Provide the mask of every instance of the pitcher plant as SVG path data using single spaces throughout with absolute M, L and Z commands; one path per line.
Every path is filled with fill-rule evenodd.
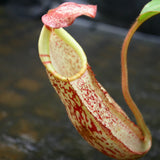
M 48 13 L 42 16 L 42 21 L 44 25 L 41 31 L 38 44 L 40 59 L 45 67 L 50 81 L 65 106 L 69 118 L 77 130 L 84 139 L 96 149 L 109 156 L 116 159 L 136 159 L 146 154 L 149 150 L 151 148 L 152 140 L 150 132 L 145 123 L 143 117 L 138 108 L 132 99 L 128 87 L 127 56 L 127 52 L 130 41 L 133 35 L 140 25 L 148 19 L 160 12 L 160 4 L 159 0 L 153 0 L 145 6 L 127 34 L 122 47 L 121 57 L 122 77 L 122 89 L 125 100 L 135 117 L 137 125 L 133 122 L 130 119 L 122 109 L 96 79 L 94 74 L 90 66 L 87 61 L 87 58 L 82 48 L 70 34 L 62 28 L 70 26 L 78 16 L 85 15 L 94 18 L 96 15 L 97 5 L 87 5 L 70 2 L 63 3 L 57 8 L 49 10 Z

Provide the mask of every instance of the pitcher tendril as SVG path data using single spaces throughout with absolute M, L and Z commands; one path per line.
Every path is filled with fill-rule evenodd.
M 109 94 L 96 79 L 92 70 L 88 63 L 85 53 L 81 47 L 72 36 L 63 29 L 63 27 L 67 27 L 73 23 L 78 16 L 85 15 L 94 18 L 96 15 L 97 6 L 93 5 L 89 5 L 79 4 L 71 2 L 67 2 L 54 9 L 49 10 L 48 13 L 41 17 L 44 25 L 41 31 L 38 44 L 39 54 L 41 60 L 47 71 L 48 76 L 52 85 L 55 89 L 61 100 L 65 106 L 68 116 L 74 126 L 80 134 L 88 143 L 101 152 L 115 159 L 136 159 L 145 155 L 151 147 L 151 137 L 150 132 L 145 123 L 142 115 L 132 98 L 129 91 L 128 86 L 127 56 L 127 52 L 129 44 L 133 35 L 140 25 L 149 18 L 159 13 L 160 9 L 160 2 L 157 0 L 153 0 L 145 6 L 134 24 L 129 31 L 124 41 L 121 54 L 122 76 L 122 89 L 125 100 L 134 115 L 137 122 L 137 125 L 133 123 L 130 119 L 117 103 L 113 99 Z
M 131 96 L 129 91 L 128 80 L 127 60 L 127 52 L 129 44 L 133 35 L 138 28 L 142 23 L 141 22 L 139 23 L 136 21 L 132 26 L 129 31 L 125 39 L 122 47 L 121 56 L 121 63 L 122 85 L 122 89 L 123 95 L 125 100 L 132 112 L 135 117 L 137 123 L 143 133 L 144 137 L 144 142 L 150 146 L 151 140 L 151 135 L 149 130 L 145 123 L 142 115 L 134 101 Z

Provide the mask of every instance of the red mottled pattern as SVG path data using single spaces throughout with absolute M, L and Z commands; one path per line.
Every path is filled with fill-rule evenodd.
M 52 32 L 50 38 L 50 44 L 53 44 L 51 45 L 50 46 L 50 51 L 54 51 L 54 55 L 52 52 L 50 55 L 50 59 L 52 63 L 53 65 L 54 63 L 54 68 L 56 72 L 66 77 L 70 77 L 74 75 L 80 71 L 82 63 L 82 61 L 79 56 L 78 57 L 76 51 L 72 48 L 66 43 L 54 32 Z
M 121 157 L 122 160 L 127 158 L 134 159 L 135 153 L 131 149 L 126 146 L 124 142 L 122 144 L 121 140 L 126 138 L 127 141 L 130 140 L 132 145 L 134 145 L 135 141 L 140 140 L 138 136 L 133 132 L 132 127 L 136 129 L 134 125 L 129 129 L 127 125 L 123 120 L 119 119 L 111 113 L 115 112 L 111 109 L 115 107 L 115 103 L 105 90 L 99 86 L 102 93 L 98 93 L 96 88 L 98 84 L 96 80 L 93 76 L 91 69 L 88 66 L 88 70 L 80 78 L 76 80 L 71 82 L 67 82 L 56 79 L 54 77 L 51 73 L 48 72 L 49 80 L 50 78 L 51 83 L 60 97 L 60 98 L 66 107 L 67 112 L 70 119 L 75 127 L 78 131 L 84 138 L 86 140 L 94 147 L 105 154 L 110 156 L 114 158 Z M 100 94 L 102 94 L 107 98 L 108 104 L 106 105 L 102 98 Z M 120 111 L 119 113 L 126 116 L 126 121 L 130 121 L 123 111 L 118 107 Z M 119 139 L 116 138 L 119 137 Z M 135 156 L 138 157 L 138 155 Z
M 54 29 L 70 26 L 74 22 L 75 18 L 82 15 L 86 15 L 91 17 L 95 17 L 96 13 L 97 6 L 92 5 L 88 5 L 78 4 L 71 2 L 67 2 L 54 9 L 50 10 L 49 12 L 42 17 L 42 21 L 51 33 L 52 34 L 43 34 L 47 31 L 41 33 L 44 37 L 40 38 L 41 46 L 45 41 L 49 42 L 49 48 L 46 46 L 41 48 L 44 53 L 40 53 L 41 59 L 47 70 L 48 75 L 52 85 L 55 89 L 66 108 L 69 117 L 73 124 L 77 130 L 83 137 L 87 141 L 94 147 L 105 154 L 116 159 L 135 159 L 142 156 L 145 152 L 145 147 L 143 142 L 143 136 L 139 128 L 132 122 L 130 120 L 123 110 L 119 106 L 110 96 L 107 92 L 97 81 L 89 65 L 88 64 L 87 69 L 83 75 L 75 76 L 77 74 L 80 73 L 82 68 L 87 66 L 83 62 L 82 55 L 77 54 L 77 52 L 59 35 L 54 32 Z M 76 76 L 76 80 L 66 81 L 67 77 L 71 77 Z
M 67 2 L 65 3 L 64 3 L 58 7 L 54 9 L 49 10 L 48 13 L 42 16 L 42 22 L 47 26 L 55 29 L 63 27 L 67 27 L 67 26 L 71 25 L 78 16 L 85 15 L 94 18 L 96 14 L 97 6 L 95 5 L 89 5 L 79 4 L 71 2 Z
M 99 84 L 95 78 L 94 74 L 88 65 L 86 72 L 80 77 L 73 81 L 63 81 L 54 77 L 53 73 L 48 73 L 49 78 L 53 86 L 56 90 L 65 106 L 69 117 L 75 127 L 82 136 L 94 147 L 105 154 L 117 159 L 133 159 L 141 154 L 141 148 L 143 151 L 143 147 L 141 141 L 143 137 L 138 127 L 133 124 L 121 108 L 115 102 L 110 96 L 104 88 Z M 52 30 L 50 37 L 50 43 L 49 47 L 50 53 L 48 54 L 41 53 L 40 56 L 43 57 L 43 64 L 51 64 L 54 69 L 54 71 L 65 77 L 69 77 L 79 72 L 82 66 L 82 61 L 79 56 L 73 48 L 66 43 Z

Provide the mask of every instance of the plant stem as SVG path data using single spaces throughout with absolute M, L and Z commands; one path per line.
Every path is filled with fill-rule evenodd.
M 144 21 L 140 21 L 136 20 L 137 21 L 133 24 L 124 40 L 122 47 L 121 56 L 121 63 L 122 81 L 122 89 L 123 95 L 125 100 L 135 117 L 137 124 L 140 128 L 144 136 L 144 141 L 148 141 L 149 139 L 151 142 L 151 136 L 150 132 L 145 123 L 142 115 L 134 101 L 131 96 L 129 91 L 128 80 L 127 60 L 127 55 L 128 47 L 133 36 L 135 32 L 138 28 Z

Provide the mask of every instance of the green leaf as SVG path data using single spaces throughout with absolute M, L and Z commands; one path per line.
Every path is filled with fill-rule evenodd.
M 145 5 L 140 14 L 137 20 L 140 21 L 144 22 L 145 21 L 151 17 L 155 15 L 160 13 L 160 0 L 153 0 L 151 1 Z

